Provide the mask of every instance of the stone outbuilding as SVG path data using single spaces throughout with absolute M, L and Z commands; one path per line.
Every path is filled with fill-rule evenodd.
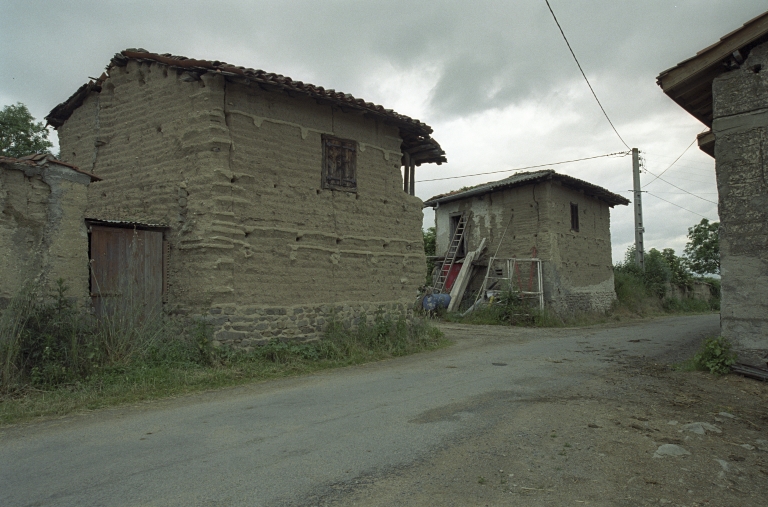
M 87 201 L 86 194 L 88 186 L 99 178 L 46 154 L 38 154 L 20 158 L 0 157 L 0 310 L 21 290 L 33 284 L 44 292 L 53 291 L 57 279 L 64 279 L 69 289 L 66 295 L 87 302 L 89 291 L 88 239 L 84 218 Z
M 544 303 L 561 314 L 589 311 L 606 311 L 615 300 L 610 231 L 610 210 L 613 206 L 630 204 L 627 199 L 591 183 L 550 170 L 541 171 L 519 173 L 505 179 L 429 198 L 424 205 L 435 208 L 436 254 L 444 257 L 462 216 L 467 217 L 467 227 L 458 253 L 459 257 L 478 248 L 482 240 L 486 240 L 486 253 L 478 262 L 468 289 L 478 289 L 486 275 L 489 257 L 509 259 L 540 259 Z M 524 265 L 520 274 L 520 267 L 511 277 L 521 282 L 519 289 L 532 290 L 524 285 L 538 276 L 533 268 Z
M 735 341 L 742 349 L 768 349 L 768 162 L 765 155 L 768 150 L 768 11 L 748 22 L 690 58 L 663 72 L 657 78 L 658 84 L 667 95 L 710 129 L 698 136 L 699 147 L 715 159 L 719 199 L 718 212 L 721 220 L 719 230 L 721 276 L 721 334 Z
M 135 50 L 116 53 L 103 76 L 82 86 L 70 98 L 52 110 L 46 119 L 58 131 L 63 159 L 104 179 L 88 188 L 87 216 L 91 229 L 91 256 L 99 285 L 93 297 L 106 296 L 124 274 L 144 280 L 138 296 L 162 300 L 163 311 L 173 315 L 206 316 L 214 326 L 216 340 L 244 348 L 273 337 L 306 339 L 316 337 L 331 317 L 352 323 L 379 310 L 406 316 L 423 277 L 425 261 L 421 231 L 422 201 L 413 195 L 414 167 L 447 161 L 427 124 L 352 96 L 278 75 L 223 63 Z

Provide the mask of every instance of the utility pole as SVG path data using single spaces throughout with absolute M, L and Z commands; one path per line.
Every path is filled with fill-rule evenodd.
M 643 271 L 644 269 L 644 254 L 643 237 L 644 229 L 643 225 L 641 192 L 639 164 L 639 154 L 637 148 L 632 148 L 633 177 L 634 201 L 635 242 L 635 261 Z

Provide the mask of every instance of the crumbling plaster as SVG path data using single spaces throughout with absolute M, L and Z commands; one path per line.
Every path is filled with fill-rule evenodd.
M 435 212 L 437 252 L 445 254 L 450 240 L 450 217 L 459 213 L 472 211 L 467 247 L 469 251 L 476 249 L 483 237 L 487 239 L 486 258 L 498 252 L 497 257 L 529 258 L 535 253 L 542 261 L 545 302 L 561 314 L 583 311 L 603 311 L 609 308 L 615 299 L 610 237 L 610 207 L 602 201 L 586 196 L 580 191 L 565 187 L 556 180 L 504 189 L 477 196 L 441 204 Z M 578 233 L 570 229 L 570 203 L 578 203 L 580 227 Z M 472 288 L 477 288 L 479 283 L 476 276 Z
M 88 285 L 89 273 L 87 250 L 88 241 L 84 221 L 84 213 L 86 205 L 86 190 L 91 178 L 61 165 L 49 163 L 42 166 L 30 166 L 23 164 L 2 163 L 0 167 L 0 307 L 4 305 L 24 288 L 34 286 L 46 295 L 55 290 L 57 279 L 64 279 L 68 288 L 66 295 L 86 304 L 89 297 Z
M 363 309 L 381 306 L 405 314 L 422 280 L 425 261 L 421 233 L 421 200 L 402 192 L 399 131 L 396 127 L 307 98 L 261 90 L 254 86 L 211 73 L 196 77 L 156 63 L 142 65 L 131 59 L 126 66 L 113 68 L 100 93 L 92 93 L 59 130 L 63 158 L 104 179 L 91 186 L 88 197 L 88 217 L 165 224 L 171 249 L 166 310 L 173 314 L 210 314 L 220 340 L 242 346 L 275 336 L 315 337 L 330 316 L 323 308 L 352 322 Z M 358 141 L 357 193 L 323 189 L 321 181 L 322 153 L 321 135 L 325 133 Z M 284 328 L 264 327 L 258 316 L 267 311 L 294 315 L 297 309 L 318 315 L 313 324 L 286 323 Z
M 722 278 L 721 331 L 723 335 L 736 341 L 739 347 L 749 349 L 768 349 L 768 168 L 765 155 L 768 151 L 768 42 L 751 50 L 749 56 L 740 68 L 721 75 L 713 81 L 713 130 L 715 138 L 716 173 L 719 197 L 721 274 Z

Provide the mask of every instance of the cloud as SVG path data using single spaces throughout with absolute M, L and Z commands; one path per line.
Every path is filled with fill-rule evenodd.
M 211 2 L 171 0 L 158 1 L 74 0 L 59 2 L 36 0 L 5 0 L 0 25 L 0 105 L 23 101 L 39 119 L 91 77 L 98 76 L 114 53 L 131 46 L 264 69 L 352 94 L 418 118 L 435 127 L 434 136 L 448 152 L 449 165 L 419 169 L 418 178 L 458 175 L 589 156 L 623 149 L 588 90 L 543 0 L 507 2 L 495 0 L 458 1 L 288 0 L 283 2 L 234 0 Z M 766 9 L 764 0 L 645 0 L 633 3 L 608 0 L 549 0 L 583 68 L 610 117 L 628 143 L 645 151 L 649 171 L 662 171 L 689 143 L 703 126 L 661 93 L 654 81 L 659 72 L 687 58 Z M 644 199 L 648 246 L 680 248 L 681 236 L 699 217 L 649 195 Z M 556 167 L 561 171 L 622 192 L 632 187 L 627 159 L 607 160 Z M 694 193 L 715 193 L 712 160 L 693 147 L 666 176 Z M 693 211 L 715 218 L 716 208 L 659 181 L 647 190 Z M 633 237 L 632 212 L 618 206 L 612 216 L 615 259 Z M 493 180 L 492 176 L 419 184 L 416 191 L 424 198 L 463 185 Z

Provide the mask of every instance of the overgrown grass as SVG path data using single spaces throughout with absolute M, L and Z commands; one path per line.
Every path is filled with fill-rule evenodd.
M 617 299 L 611 309 L 606 312 L 584 312 L 567 315 L 559 315 L 550 308 L 539 309 L 522 298 L 513 290 L 504 291 L 492 303 L 481 306 L 462 318 L 461 312 L 439 315 L 447 321 L 471 324 L 530 326 L 539 327 L 576 327 L 665 315 L 707 313 L 720 310 L 719 280 L 706 279 L 712 288 L 712 294 L 708 302 L 700 299 L 670 297 L 661 289 L 662 285 L 655 276 L 646 277 L 642 272 L 630 265 L 620 265 L 614 271 L 614 283 Z
M 185 326 L 158 316 L 142 320 L 114 318 L 99 321 L 66 303 L 63 290 L 56 298 L 46 301 L 33 291 L 25 291 L 3 312 L 0 327 L 0 424 L 4 424 L 184 394 L 374 361 L 438 348 L 448 344 L 438 329 L 423 321 L 393 320 L 381 312 L 354 330 L 332 320 L 321 339 L 302 343 L 284 342 L 276 339 L 247 351 L 212 346 L 211 329 L 203 320 Z M 121 328 L 126 320 L 133 320 L 133 325 Z

